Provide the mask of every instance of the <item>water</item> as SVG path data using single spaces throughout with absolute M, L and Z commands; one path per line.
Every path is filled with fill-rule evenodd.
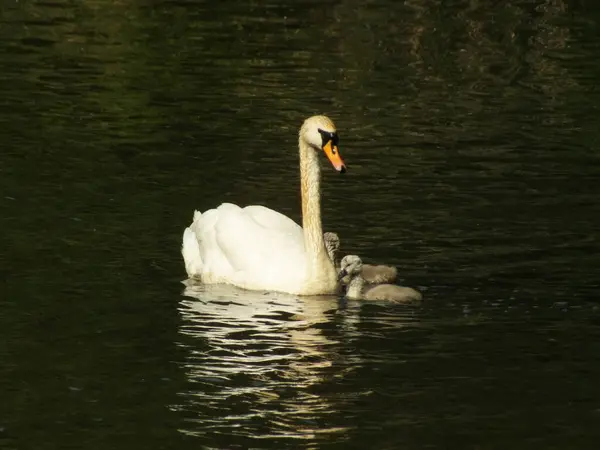
M 0 8 L 0 175 L 3 185 L 0 207 L 0 337 L 0 448 L 362 448 L 596 448 L 600 415 L 600 315 L 598 289 L 600 207 L 597 203 L 599 74 L 598 12 L 585 2 L 503 2 L 493 6 L 477 2 L 241 2 L 124 2 L 93 0 L 77 3 L 62 1 L 7 1 Z M 367 261 L 398 265 L 402 283 L 422 289 L 426 300 L 420 307 L 243 292 L 224 287 L 186 287 L 179 249 L 181 234 L 195 208 L 203 210 L 225 201 L 268 205 L 299 221 L 296 131 L 303 118 L 324 112 L 336 120 L 349 173 L 340 177 L 323 162 L 323 203 L 325 228 L 340 233 L 343 253 L 358 253 Z

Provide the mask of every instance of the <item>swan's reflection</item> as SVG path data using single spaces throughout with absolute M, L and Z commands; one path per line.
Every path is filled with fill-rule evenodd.
M 344 428 L 316 426 L 319 419 L 335 411 L 327 396 L 321 394 L 326 388 L 322 385 L 343 376 L 357 364 L 356 357 L 349 359 L 340 355 L 349 332 L 354 332 L 357 310 L 340 307 L 338 298 L 325 296 L 300 298 L 291 295 L 240 290 L 227 285 L 187 285 L 179 309 L 182 319 L 180 332 L 189 349 L 185 370 L 191 388 L 182 394 L 185 404 L 180 406 L 192 415 L 186 433 L 195 434 L 237 432 L 250 437 L 261 430 L 273 436 L 311 439 L 318 433 L 342 432 Z

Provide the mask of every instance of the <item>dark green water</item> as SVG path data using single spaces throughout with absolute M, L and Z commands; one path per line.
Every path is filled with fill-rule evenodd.
M 600 12 L 591 1 L 442 2 L 176 1 L 10 1 L 0 4 L 0 284 L 0 449 L 245 449 L 249 448 L 466 449 L 595 449 L 600 435 L 599 173 L 600 149 Z M 358 253 L 367 261 L 398 265 L 402 283 L 421 288 L 427 301 L 420 307 L 344 302 L 336 298 L 301 299 L 215 287 L 185 291 L 179 240 L 195 209 L 205 210 L 225 201 L 266 205 L 300 220 L 296 134 L 304 117 L 324 112 L 335 120 L 348 173 L 342 177 L 324 165 L 323 197 L 325 228 L 340 233 L 344 253 Z

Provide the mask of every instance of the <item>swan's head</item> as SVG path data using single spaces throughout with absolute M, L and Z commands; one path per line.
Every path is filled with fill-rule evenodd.
M 361 273 L 362 269 L 362 260 L 356 255 L 347 255 L 341 260 L 340 267 L 340 271 L 338 275 L 338 281 L 341 280 L 346 284 L 355 276 Z
M 300 138 L 313 149 L 319 149 L 323 150 L 335 169 L 341 173 L 345 173 L 346 167 L 339 152 L 338 143 L 338 135 L 334 124 L 327 116 L 313 116 L 305 120 L 300 130 Z

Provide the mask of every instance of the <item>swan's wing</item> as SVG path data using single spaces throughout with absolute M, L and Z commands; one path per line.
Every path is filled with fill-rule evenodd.
M 274 210 L 258 205 L 253 205 L 243 208 L 244 212 L 254 219 L 255 222 L 268 229 L 294 233 L 294 232 L 298 232 L 302 233 L 302 228 L 298 224 L 288 217 Z
M 304 241 L 302 229 L 290 220 L 295 226 L 286 226 L 279 216 L 286 217 L 272 211 L 274 222 L 268 222 L 268 215 L 262 215 L 260 223 L 256 220 L 254 214 L 248 214 L 246 209 L 225 209 L 220 214 L 215 228 L 218 244 L 235 271 L 255 272 L 273 270 L 275 266 L 291 263 L 303 265 L 304 261 Z
M 232 204 L 222 204 L 216 209 L 208 211 L 202 215 L 202 220 L 197 232 L 199 239 L 204 270 L 219 276 L 259 285 L 270 286 L 285 279 L 292 283 L 305 276 L 306 261 L 302 228 L 281 214 L 263 207 L 255 207 L 248 211 Z M 286 220 L 294 225 L 287 224 Z

